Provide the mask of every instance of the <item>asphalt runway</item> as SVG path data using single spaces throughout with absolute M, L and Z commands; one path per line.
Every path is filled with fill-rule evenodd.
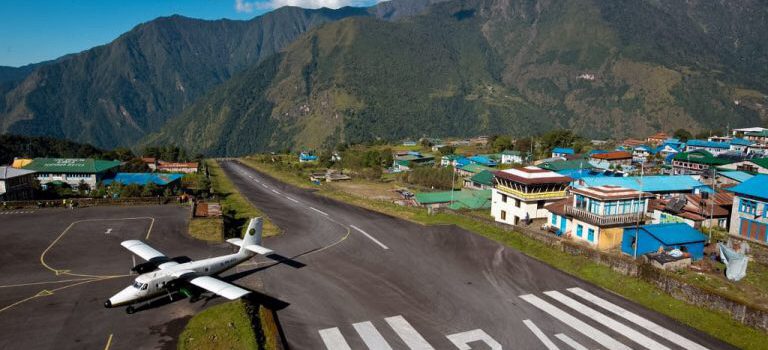
M 171 257 L 182 255 L 197 259 L 229 253 L 232 249 L 223 244 L 209 245 L 188 237 L 186 232 L 189 208 L 172 205 L 142 207 L 103 207 L 74 209 L 43 209 L 8 212 L 0 216 L 0 238 L 2 245 L 0 252 L 0 349 L 137 349 L 175 349 L 178 336 L 191 316 L 209 305 L 220 302 L 220 298 L 189 303 L 186 299 L 160 306 L 147 308 L 132 315 L 126 314 L 123 308 L 106 309 L 102 306 L 106 299 L 131 283 L 136 276 L 127 276 L 133 263 L 131 253 L 118 244 L 125 239 L 141 239 Z
M 493 241 L 452 226 L 426 227 L 335 201 L 285 184 L 234 161 L 222 161 L 223 167 L 246 197 L 284 231 L 281 236 L 265 239 L 263 244 L 291 260 L 271 266 L 261 262 L 252 264 L 265 268 L 257 274 L 264 282 L 265 293 L 283 303 L 277 313 L 290 349 L 583 349 L 729 349 L 734 348 L 666 317 L 562 272 Z M 243 278 L 243 286 L 254 277 Z

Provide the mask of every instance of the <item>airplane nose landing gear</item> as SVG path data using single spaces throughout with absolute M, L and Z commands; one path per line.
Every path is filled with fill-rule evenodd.
M 107 308 L 111 308 L 112 306 L 111 301 L 107 300 L 104 304 L 104 307 Z

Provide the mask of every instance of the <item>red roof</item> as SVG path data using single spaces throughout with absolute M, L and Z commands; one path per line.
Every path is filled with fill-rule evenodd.
M 630 146 L 637 146 L 644 145 L 645 143 L 645 142 L 641 140 L 632 139 L 628 139 L 623 142 L 623 145 Z
M 494 171 L 493 173 L 496 177 L 519 183 L 526 184 L 568 183 L 573 180 L 571 178 L 551 171 L 532 166 L 515 168 L 498 171 Z
M 613 151 L 615 152 L 601 153 L 595 154 L 590 157 L 597 159 L 610 160 L 631 159 L 633 155 L 628 152 L 622 151 Z

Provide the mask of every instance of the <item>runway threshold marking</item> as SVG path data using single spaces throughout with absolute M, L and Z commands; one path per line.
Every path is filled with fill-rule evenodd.
M 104 349 L 107 350 L 110 348 L 112 342 L 113 336 L 113 334 L 110 334 L 108 338 Z
M 580 288 L 577 287 L 566 289 L 570 292 L 594 304 L 631 322 L 668 340 L 686 349 L 693 350 L 706 350 L 708 349 L 649 320 L 610 302 Z
M 527 319 L 522 321 L 528 329 L 537 337 L 548 350 L 560 350 L 538 327 L 531 320 Z
M 521 295 L 520 298 L 572 328 L 577 331 L 590 338 L 610 350 L 632 350 L 628 346 L 624 345 L 608 335 L 567 313 L 546 301 L 532 294 Z
M 330 214 L 327 214 L 327 213 L 313 207 L 309 207 L 309 209 L 313 210 L 323 215 L 327 216 Z
M 354 225 L 350 225 L 350 227 L 351 227 L 364 235 L 382 248 L 386 250 L 390 249 L 385 245 L 369 234 L 363 230 Z
M 353 324 L 353 328 L 357 331 L 363 341 L 370 350 L 392 350 L 391 346 L 387 342 L 370 321 L 361 322 Z
M 555 337 L 559 339 L 564 343 L 571 347 L 572 349 L 577 350 L 587 350 L 589 349 L 585 347 L 579 343 L 568 336 L 562 333 L 557 333 L 559 334 L 555 334 Z
M 601 313 L 557 291 L 546 291 L 544 294 L 589 318 L 623 335 L 638 344 L 650 350 L 670 350 L 669 348 L 651 339 L 629 327 L 608 317 Z
M 327 349 L 342 350 L 351 350 L 351 349 L 338 328 L 334 327 L 335 328 L 323 329 L 319 333 Z
M 435 350 L 411 325 L 406 319 L 401 316 L 387 317 L 384 319 L 410 349 L 415 350 Z

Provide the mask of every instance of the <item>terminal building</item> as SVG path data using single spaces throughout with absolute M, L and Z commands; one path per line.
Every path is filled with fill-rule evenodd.
M 513 225 L 517 225 L 535 219 L 547 218 L 548 212 L 544 206 L 567 197 L 566 191 L 572 179 L 557 173 L 532 166 L 527 167 L 508 169 L 494 172 L 494 186 L 492 193 L 491 213 L 496 221 Z
M 6 166 L 0 166 L 0 200 L 4 201 L 29 200 L 33 198 L 33 184 L 35 175 L 34 171 L 22 169 L 18 169 Z
M 27 170 L 35 171 L 38 179 L 42 185 L 61 183 L 75 188 L 82 182 L 93 188 L 105 178 L 112 177 L 116 174 L 120 163 L 119 161 L 112 161 L 88 159 L 46 158 L 36 158 L 23 168 Z

